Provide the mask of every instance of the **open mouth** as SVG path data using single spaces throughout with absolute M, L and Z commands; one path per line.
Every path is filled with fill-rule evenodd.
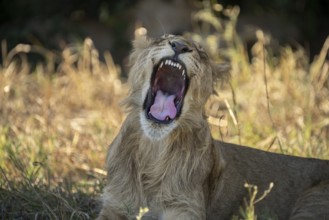
M 187 72 L 184 64 L 178 61 L 174 60 L 170 58 L 164 58 L 154 67 L 152 75 L 150 88 L 146 97 L 144 104 L 145 113 L 147 118 L 155 122 L 163 124 L 168 124 L 179 117 L 183 105 L 183 101 L 188 85 L 188 81 Z

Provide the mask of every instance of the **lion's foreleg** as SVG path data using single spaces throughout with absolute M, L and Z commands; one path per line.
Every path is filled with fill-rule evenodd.
M 205 215 L 203 211 L 199 212 L 200 213 L 195 213 L 195 209 L 193 212 L 185 211 L 183 211 L 179 209 L 168 209 L 166 210 L 165 210 L 160 218 L 160 220 L 170 220 L 174 219 L 185 220 L 200 220 L 205 219 Z
M 102 199 L 102 207 L 101 211 L 97 220 L 126 220 L 131 219 L 138 214 L 138 202 L 136 202 L 132 192 L 130 197 L 127 195 L 125 196 L 126 200 L 122 197 L 117 195 L 113 195 L 111 192 L 111 188 L 114 192 L 116 190 L 114 189 L 109 187 L 106 187 L 103 194 Z
M 133 135 L 131 124 L 133 124 L 131 121 L 132 119 L 128 117 L 124 122 L 118 134 L 110 145 L 107 157 L 107 168 L 108 174 L 107 185 L 104 189 L 102 196 L 103 207 L 99 216 L 99 220 L 106 220 L 104 219 L 115 220 L 128 219 L 138 214 L 140 195 L 135 173 L 137 173 L 132 162 L 134 159 L 132 158 L 134 154 L 132 149 L 136 148 L 135 144 L 137 144 L 139 140 L 135 140 L 136 136 Z
M 185 220 L 204 220 L 206 219 L 206 215 L 205 200 L 204 195 L 202 189 L 198 189 L 193 192 L 185 192 L 185 196 L 181 194 L 180 196 L 173 199 L 171 205 L 165 209 L 164 210 L 160 218 L 160 220 L 170 220 L 174 219 Z
M 126 218 L 121 215 L 117 214 L 110 209 L 106 209 L 104 206 L 100 213 L 98 217 L 97 216 L 96 220 L 125 220 L 128 218 Z

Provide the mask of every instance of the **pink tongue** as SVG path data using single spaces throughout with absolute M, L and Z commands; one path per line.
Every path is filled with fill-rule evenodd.
M 161 90 L 158 90 L 156 94 L 155 100 L 153 105 L 151 106 L 150 111 L 150 112 L 154 118 L 155 118 L 162 121 L 166 119 L 167 115 L 170 119 L 173 119 L 176 115 L 177 114 L 177 110 L 174 103 L 175 95 L 166 96 Z

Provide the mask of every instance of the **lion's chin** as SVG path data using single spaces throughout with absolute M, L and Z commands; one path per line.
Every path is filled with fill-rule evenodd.
M 153 121 L 145 117 L 145 113 L 141 111 L 140 116 L 140 121 L 142 129 L 146 137 L 153 140 L 160 140 L 165 138 L 177 127 L 177 123 L 176 122 L 172 122 L 169 124 L 160 124 Z

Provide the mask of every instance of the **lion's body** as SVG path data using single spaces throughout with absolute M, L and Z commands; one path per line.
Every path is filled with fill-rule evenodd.
M 242 198 L 249 198 L 242 183 L 246 182 L 258 186 L 258 198 L 268 187 L 271 182 L 275 185 L 265 198 L 255 205 L 259 219 L 266 219 L 270 216 L 280 219 L 288 219 L 294 215 L 297 215 L 297 209 L 293 215 L 293 210 L 297 208 L 296 204 L 308 190 L 312 190 L 316 194 L 320 190 L 316 187 L 320 185 L 323 196 L 319 197 L 320 201 L 315 198 L 310 198 L 310 206 L 305 211 L 313 217 L 305 219 L 326 219 L 319 217 L 329 216 L 329 161 L 323 161 L 315 159 L 309 159 L 289 156 L 267 152 L 245 147 L 220 142 L 216 142 L 216 148 L 222 155 L 226 163 L 225 164 L 218 183 L 216 184 L 218 188 L 216 201 L 212 201 L 211 207 L 209 211 L 209 219 L 229 219 L 232 214 L 237 214 L 239 207 L 244 207 Z M 300 215 L 297 219 L 304 219 Z M 315 211 L 320 209 L 320 212 Z
M 260 219 L 273 215 L 279 219 L 320 219 L 329 218 L 329 162 L 312 159 L 304 159 L 276 154 L 220 142 L 213 140 L 205 117 L 203 113 L 203 105 L 211 93 L 214 74 L 214 68 L 206 56 L 195 46 L 180 37 L 166 37 L 161 41 L 148 41 L 140 43 L 135 43 L 135 50 L 132 56 L 132 67 L 129 78 L 132 89 L 126 103 L 129 110 L 128 115 L 117 136 L 110 146 L 107 159 L 108 183 L 104 190 L 103 197 L 103 205 L 99 218 L 112 220 L 127 219 L 134 219 L 138 214 L 140 207 L 148 207 L 150 211 L 146 214 L 145 218 L 166 220 L 177 219 L 185 220 L 214 219 L 229 219 L 234 215 L 239 214 L 239 208 L 244 206 L 244 198 L 248 199 L 248 193 L 244 186 L 245 182 L 259 186 L 260 193 L 267 189 L 270 183 L 274 183 L 273 189 L 263 200 L 256 204 L 256 210 Z M 160 64 L 162 57 L 178 57 L 181 64 L 185 64 L 189 80 L 188 89 L 184 98 L 184 105 L 182 109 L 179 103 L 174 107 L 170 100 L 171 96 L 158 93 L 156 89 L 163 90 L 165 86 L 157 81 L 163 80 L 165 70 L 179 71 L 168 67 L 160 71 L 163 64 Z M 155 113 L 154 106 L 162 104 L 157 99 L 162 100 L 163 111 L 175 119 L 163 119 Z M 184 44 L 188 45 L 189 50 L 182 50 L 176 55 L 177 47 Z M 183 77 L 173 76 L 178 81 L 183 81 Z M 185 86 L 179 85 L 178 89 L 184 91 Z M 151 72 L 152 66 L 156 67 L 152 76 Z M 174 48 L 175 54 L 170 52 L 170 47 Z M 172 92 L 177 96 L 183 93 Z M 151 96 L 156 92 L 157 98 Z M 177 40 L 182 44 L 174 44 Z M 165 43 L 169 40 L 170 46 Z M 165 106 L 168 102 L 170 107 Z

